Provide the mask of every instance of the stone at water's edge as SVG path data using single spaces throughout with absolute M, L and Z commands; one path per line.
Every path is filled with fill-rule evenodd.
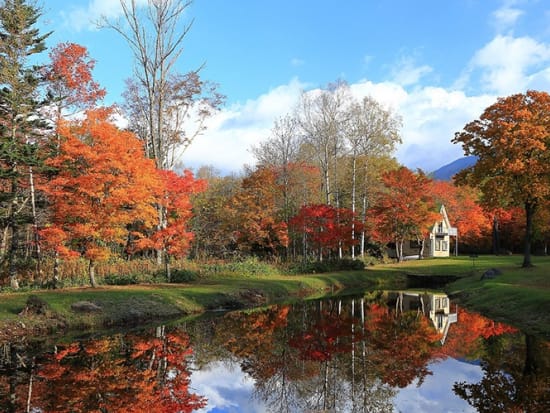
M 91 302 L 85 301 L 80 301 L 72 304 L 71 305 L 71 309 L 74 311 L 86 313 L 97 312 L 101 312 L 102 308 L 99 306 Z
M 489 279 L 493 279 L 497 276 L 502 275 L 502 271 L 498 269 L 494 268 L 491 268 L 483 273 L 480 280 Z

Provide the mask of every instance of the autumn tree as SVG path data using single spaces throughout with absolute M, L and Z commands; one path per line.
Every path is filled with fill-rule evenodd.
M 206 185 L 206 181 L 200 180 L 195 180 L 191 171 L 185 170 L 181 176 L 172 171 L 158 171 L 161 179 L 162 191 L 159 197 L 160 202 L 162 206 L 161 211 L 166 215 L 162 218 L 167 224 L 160 228 L 151 237 L 154 247 L 158 250 L 164 251 L 166 255 L 164 259 L 166 276 L 169 282 L 171 280 L 170 259 L 172 257 L 180 258 L 186 255 L 189 249 L 193 234 L 189 229 L 189 222 L 192 216 L 192 207 L 190 197 L 195 194 L 204 190 Z
M 47 92 L 55 110 L 54 118 L 57 122 L 63 117 L 65 109 L 76 111 L 94 107 L 105 95 L 106 91 L 93 79 L 92 72 L 95 66 L 95 60 L 90 57 L 88 51 L 85 47 L 78 44 L 68 42 L 59 44 L 49 52 L 50 62 L 45 68 L 44 73 Z
M 302 137 L 298 121 L 295 117 L 287 115 L 275 121 L 269 138 L 257 146 L 253 147 L 252 151 L 258 162 L 263 167 L 270 168 L 277 171 L 277 179 L 280 185 L 281 191 L 281 199 L 280 203 L 284 218 L 286 223 L 295 214 L 299 200 L 295 195 L 294 190 L 302 191 L 298 184 L 304 170 L 299 167 L 305 165 L 302 152 L 303 137 Z
M 128 227 L 137 221 L 151 227 L 158 216 L 153 204 L 157 200 L 155 190 L 161 186 L 152 160 L 145 159 L 142 144 L 132 133 L 120 130 L 109 121 L 110 110 L 97 110 L 88 112 L 84 120 L 72 123 L 65 122 L 60 125 L 59 132 L 62 138 L 59 155 L 47 161 L 48 165 L 58 170 L 56 176 L 46 183 L 43 188 L 52 204 L 52 227 L 65 234 L 68 248 L 78 252 L 89 261 L 89 274 L 91 286 L 96 286 L 95 273 L 95 265 L 97 261 L 105 259 L 110 255 L 110 246 L 114 244 L 125 244 L 128 234 Z M 45 236 L 52 235 L 51 231 L 42 233 Z
M 354 214 L 357 209 L 357 196 L 361 197 L 363 208 L 363 220 L 365 219 L 368 191 L 368 180 L 372 159 L 385 157 L 394 152 L 397 144 L 401 142 L 399 131 L 401 124 L 401 119 L 389 110 L 384 108 L 372 97 L 366 96 L 359 102 L 352 102 L 348 111 L 349 115 L 344 124 L 344 137 L 348 147 L 348 151 L 351 163 L 351 209 Z M 355 256 L 355 247 L 350 250 L 353 259 Z M 355 229 L 352 227 L 352 237 L 355 237 Z M 364 244 L 364 232 L 361 238 L 363 246 Z M 363 181 L 359 182 L 359 177 L 363 177 Z M 358 173 L 358 169 L 362 169 L 362 173 Z M 362 189 L 358 195 L 358 188 Z M 364 252 L 364 247 L 360 250 Z
M 185 0 L 150 0 L 144 7 L 135 0 L 119 0 L 122 11 L 122 18 L 117 21 L 111 21 L 104 16 L 99 23 L 101 27 L 113 29 L 123 37 L 133 53 L 135 64 L 135 78 L 127 82 L 125 111 L 130 123 L 129 127 L 143 140 L 147 156 L 154 160 L 158 169 L 171 169 L 175 166 L 179 156 L 205 128 L 205 120 L 221 105 L 223 98 L 216 90 L 217 86 L 200 78 L 200 68 L 184 74 L 178 72 L 177 65 L 183 52 L 183 43 L 192 25 L 192 21 L 186 24 L 184 19 L 192 2 Z M 159 210 L 159 229 L 166 230 L 165 211 Z M 167 256 L 166 251 L 157 251 L 157 261 L 160 266 L 163 257 Z
M 433 195 L 436 202 L 445 206 L 445 208 L 452 222 L 453 226 L 457 228 L 457 232 L 461 242 L 470 245 L 480 245 L 484 237 L 489 233 L 491 225 L 490 214 L 483 209 L 479 201 L 480 195 L 476 189 L 468 186 L 456 186 L 452 182 L 444 181 L 433 181 L 430 190 Z
M 232 238 L 231 228 L 226 224 L 230 221 L 230 212 L 225 207 L 228 201 L 239 191 L 242 179 L 233 175 L 221 176 L 219 171 L 212 167 L 202 167 L 196 173 L 197 178 L 206 181 L 207 185 L 205 190 L 192 196 L 193 214 L 190 224 L 194 235 L 191 252 L 192 258 L 205 258 L 209 257 L 222 258 L 229 256 L 232 252 L 230 242 Z
M 39 162 L 38 144 L 39 138 L 36 132 L 42 127 L 40 112 L 41 103 L 38 97 L 40 67 L 31 63 L 36 55 L 45 50 L 45 40 L 49 34 L 40 34 L 36 26 L 42 11 L 32 3 L 24 0 L 5 0 L 0 6 L 0 168 L 0 184 L 3 192 L 0 197 L 2 218 L 2 242 L 0 248 L 0 259 L 3 263 L 6 257 L 10 283 L 13 288 L 19 288 L 16 263 L 20 247 L 19 242 L 21 224 L 26 224 L 32 221 L 28 208 L 30 196 L 29 188 L 32 183 L 32 167 Z
M 230 218 L 229 225 L 232 231 L 235 244 L 239 250 L 248 252 L 262 256 L 269 256 L 288 246 L 288 235 L 287 224 L 281 219 L 276 203 L 280 190 L 276 181 L 276 176 L 273 170 L 266 168 L 258 168 L 243 180 L 240 190 L 229 200 L 227 207 Z
M 301 235 L 303 239 L 303 257 L 307 256 L 309 249 L 315 251 L 318 259 L 322 260 L 324 256 L 330 253 L 337 254 L 340 248 L 348 248 L 358 243 L 357 234 L 362 231 L 362 224 L 358 222 L 354 214 L 351 210 L 344 208 L 336 208 L 332 206 L 324 204 L 304 205 L 295 216 L 291 219 L 289 224 L 292 231 Z
M 478 119 L 467 124 L 462 131 L 455 134 L 453 143 L 461 143 L 466 155 L 474 155 L 478 157 L 477 163 L 457 176 L 458 183 L 468 183 L 481 189 L 486 204 L 493 207 L 518 206 L 524 208 L 525 218 L 525 234 L 523 267 L 531 266 L 531 246 L 533 230 L 533 217 L 539 205 L 550 197 L 550 94 L 531 90 L 523 94 L 517 94 L 504 98 L 499 98 L 496 103 L 488 107 Z
M 373 235 L 380 240 L 387 242 L 391 241 L 395 243 L 398 261 L 403 261 L 403 245 L 405 240 L 416 239 L 423 241 L 428 231 L 437 219 L 438 215 L 430 189 L 430 180 L 422 172 L 414 173 L 405 166 L 393 171 L 386 172 L 382 177 L 385 189 L 378 196 L 375 206 L 371 209 L 372 215 L 376 228 Z

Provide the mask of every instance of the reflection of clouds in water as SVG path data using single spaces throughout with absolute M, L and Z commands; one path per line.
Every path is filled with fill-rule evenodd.
M 483 377 L 483 372 L 480 366 L 472 364 L 461 362 L 455 359 L 449 358 L 442 361 L 429 364 L 428 368 L 434 374 L 426 376 L 425 380 L 421 387 L 417 387 L 416 381 L 405 388 L 399 391 L 394 401 L 394 405 L 397 411 L 406 412 L 456 413 L 461 412 L 469 413 L 470 412 L 474 413 L 477 411 L 465 401 L 459 398 L 453 391 L 453 384 L 460 381 L 473 382 L 479 382 Z
M 399 391 L 394 400 L 395 411 L 406 412 L 457 413 L 474 413 L 475 409 L 465 401 L 456 396 L 452 389 L 454 383 L 463 381 L 470 382 L 479 382 L 483 376 L 483 372 L 480 366 L 463 362 L 450 358 L 445 360 L 429 364 L 428 367 L 434 374 L 426 376 L 425 380 L 421 387 L 417 387 L 416 382 Z M 254 381 L 240 370 L 238 363 L 224 362 L 219 361 L 208 364 L 201 370 L 195 370 L 191 376 L 191 387 L 193 391 L 208 398 L 208 405 L 197 412 L 204 413 L 259 413 L 267 411 L 266 407 L 253 397 L 254 389 Z
M 254 381 L 246 374 L 241 371 L 240 366 L 236 363 L 225 361 L 223 362 L 219 361 L 210 363 L 201 370 L 194 370 L 191 376 L 191 385 L 192 391 L 204 396 L 208 399 L 208 405 L 203 409 L 197 411 L 201 413 L 258 413 L 266 411 L 265 407 L 259 404 L 257 400 L 253 400 L 252 396 L 254 389 Z

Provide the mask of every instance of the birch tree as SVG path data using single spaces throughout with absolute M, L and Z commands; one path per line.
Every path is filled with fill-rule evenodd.
M 382 107 L 383 106 L 370 96 L 366 96 L 359 102 L 354 102 L 350 105 L 344 135 L 348 148 L 351 164 L 351 210 L 356 213 L 358 167 L 364 168 L 362 176 L 364 180 L 361 186 L 363 190 L 360 195 L 362 200 L 362 222 L 366 219 L 368 179 L 371 159 L 384 157 L 394 152 L 397 144 L 401 143 L 399 132 L 401 124 L 401 119 L 391 111 Z M 361 256 L 364 252 L 365 234 L 363 230 L 361 237 Z M 355 248 L 351 247 L 352 258 L 355 258 Z M 356 232 L 352 228 L 352 238 Z M 360 160 L 362 165 L 357 165 Z
M 349 98 L 349 90 L 346 84 L 339 82 L 323 90 L 308 92 L 303 94 L 296 110 L 296 115 L 303 133 L 306 144 L 312 148 L 312 154 L 322 174 L 326 205 L 335 204 L 338 208 L 338 190 L 332 186 L 336 185 L 338 172 L 337 165 L 337 158 L 342 155 L 342 132 L 344 119 L 346 115 L 345 106 Z

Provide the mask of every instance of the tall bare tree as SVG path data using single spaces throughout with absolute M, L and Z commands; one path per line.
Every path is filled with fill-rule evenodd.
M 122 10 L 122 17 L 114 22 L 104 17 L 100 20 L 99 25 L 116 31 L 125 39 L 132 51 L 135 59 L 134 78 L 127 83 L 126 100 L 126 110 L 130 123 L 130 127 L 143 139 L 147 154 L 154 159 L 159 169 L 172 169 L 176 164 L 178 157 L 204 129 L 204 122 L 222 102 L 223 97 L 216 92 L 216 86 L 200 79 L 200 68 L 183 75 L 178 71 L 177 64 L 183 52 L 183 43 L 194 21 L 184 23 L 184 16 L 192 2 L 180 0 L 148 0 L 146 7 L 141 7 L 136 0 L 119 0 Z M 159 207 L 159 230 L 166 227 L 165 211 Z M 161 265 L 163 253 L 159 252 L 158 257 Z
M 338 207 L 338 188 L 332 188 L 338 181 L 337 159 L 342 155 L 343 143 L 342 137 L 343 125 L 347 114 L 345 108 L 350 98 L 349 88 L 345 83 L 337 82 L 322 90 L 303 93 L 296 110 L 296 116 L 304 135 L 305 143 L 312 148 L 312 152 L 323 176 L 323 187 L 325 195 L 325 200 L 328 205 L 335 203 Z
M 351 208 L 354 214 L 356 210 L 357 186 L 357 173 L 358 161 L 362 161 L 362 166 L 365 170 L 362 176 L 365 181 L 369 175 L 369 160 L 386 156 L 394 152 L 397 144 L 401 143 L 399 132 L 401 125 L 401 119 L 390 110 L 384 108 L 372 97 L 366 96 L 359 102 L 355 101 L 350 105 L 344 135 L 348 148 L 352 166 L 351 179 Z M 361 195 L 363 203 L 362 219 L 364 222 L 367 206 L 367 195 L 368 182 L 364 181 L 362 186 L 363 190 Z M 365 234 L 363 230 L 361 237 L 361 256 L 364 252 Z M 352 258 L 355 258 L 355 248 L 352 246 Z M 352 227 L 352 237 L 356 236 L 355 231 Z

